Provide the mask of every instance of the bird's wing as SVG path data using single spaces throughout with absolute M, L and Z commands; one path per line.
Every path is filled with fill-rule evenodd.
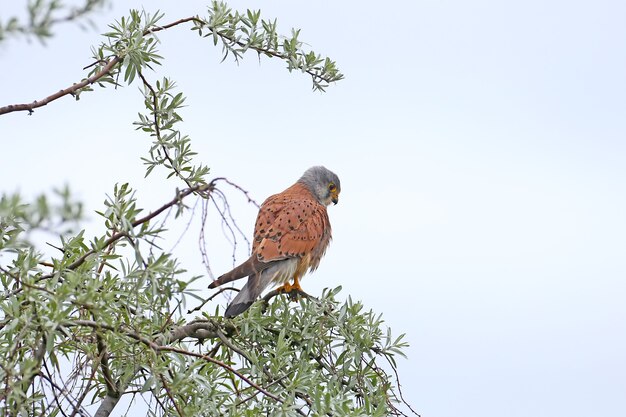
M 331 231 L 330 224 L 325 206 L 319 203 L 305 186 L 297 183 L 283 192 L 269 197 L 260 208 L 255 226 L 252 256 L 243 263 L 232 270 L 224 274 L 211 283 L 209 288 L 214 288 L 228 282 L 248 276 L 252 278 L 271 266 L 274 262 L 292 258 L 301 258 L 309 255 L 309 266 L 314 269 L 318 264 L 330 239 Z
M 301 184 L 296 184 L 284 192 L 271 197 L 262 206 L 258 216 L 255 228 L 254 247 L 253 251 L 261 261 L 266 262 L 296 257 L 303 257 L 313 252 L 317 255 L 320 245 L 326 246 L 330 238 L 330 224 L 325 206 L 319 203 L 305 186 Z M 317 256 L 321 257 L 323 251 Z

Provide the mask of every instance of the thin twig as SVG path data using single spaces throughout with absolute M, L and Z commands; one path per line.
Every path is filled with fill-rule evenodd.
M 236 262 L 237 235 L 227 219 L 225 214 L 228 203 L 226 198 L 224 194 L 219 189 L 213 194 L 220 197 L 223 203 L 224 207 L 222 208 L 219 207 L 216 200 L 214 196 L 209 200 L 214 204 L 216 209 L 222 220 L 221 226 L 224 237 L 230 241 L 230 239 L 226 232 L 227 230 L 232 238 L 231 243 L 233 247 L 232 252 L 232 261 L 234 266 Z M 247 240 L 245 234 L 241 233 L 241 231 L 237 226 L 237 229 L 243 237 Z
M 206 199 L 201 199 L 201 223 L 198 241 L 198 245 L 201 256 L 202 262 L 211 281 L 213 281 L 215 278 L 210 266 L 210 262 L 206 248 L 205 226 L 207 221 L 208 213 L 208 203 Z
M 170 388 L 166 381 L 164 377 L 161 373 L 158 374 L 160 380 L 166 393 L 166 394 L 174 406 L 179 416 L 184 417 L 184 414 L 179 405 L 174 398 Z
M 41 368 L 46 352 L 47 340 L 48 340 L 45 332 L 42 332 L 41 338 L 41 342 L 37 348 L 34 352 L 33 358 L 35 361 L 37 367 Z M 22 380 L 22 391 L 27 392 L 33 382 L 35 378 L 41 371 L 32 372 L 32 373 Z
M 144 36 L 148 34 L 168 29 L 174 26 L 184 23 L 192 21 L 200 23 L 204 22 L 196 16 L 192 16 L 192 17 L 183 18 L 165 25 L 157 26 L 144 32 Z
M 218 295 L 226 291 L 235 291 L 237 292 L 241 290 L 235 287 L 221 287 L 216 293 L 209 297 L 205 300 L 198 306 L 191 310 L 187 310 L 187 314 L 190 314 L 196 311 L 198 311 L 207 303 L 213 299 Z
M 249 356 L 247 354 L 237 347 L 218 329 L 216 332 L 216 334 L 223 344 L 233 351 L 237 353 L 244 358 L 250 363 L 252 364 L 253 363 Z
M 45 370 L 45 374 L 40 372 L 39 377 L 42 379 L 47 380 L 50 385 L 54 402 L 61 413 L 64 417 L 68 417 L 63 408 L 60 399 L 59 401 L 59 396 L 64 396 L 68 397 L 68 395 L 63 388 L 57 385 L 53 379 L 52 373 L 48 367 L 46 362 L 44 359 L 43 364 L 43 369 Z M 47 407 L 48 408 L 52 407 L 52 403 L 49 403 Z M 57 391 L 60 393 L 57 395 Z
M 256 391 L 254 393 L 247 397 L 239 401 L 238 401 L 236 405 L 239 406 L 252 399 L 258 395 L 259 393 L 260 392 Z M 284 375 L 284 376 L 280 378 L 275 380 L 267 385 L 266 387 L 268 388 L 276 384 L 280 384 L 284 379 L 288 377 L 288 375 Z
M 107 390 L 107 395 L 119 395 L 118 387 L 116 385 L 113 379 L 109 365 L 109 355 L 105 344 L 101 335 L 96 329 L 95 331 L 96 335 L 97 345 L 98 352 L 100 365 Z
M 152 86 L 143 75 L 142 71 L 138 70 L 138 75 L 142 81 L 145 87 L 148 88 L 152 96 L 153 116 L 153 121 L 155 129 L 156 141 L 161 143 L 161 129 L 159 125 L 159 105 L 156 92 Z M 176 175 L 180 178 L 186 183 L 189 188 L 193 187 L 193 184 L 184 176 L 176 166 L 174 162 L 171 158 L 164 143 L 161 148 L 171 168 L 175 171 Z
M 222 181 L 242 192 L 246 197 L 249 203 L 253 203 L 257 208 L 260 208 L 259 204 L 251 197 L 249 192 L 237 184 L 231 181 L 224 177 L 217 177 L 213 180 L 216 184 L 218 181 Z
M 90 5 L 90 2 L 87 2 L 85 5 L 79 8 L 73 8 L 71 12 L 65 16 L 57 18 L 50 19 L 49 23 L 52 25 L 60 23 L 69 22 L 81 17 L 93 11 L 96 8 L 93 6 L 98 6 L 102 7 L 103 3 L 104 2 L 100 2 L 101 4 Z
M 268 397 L 276 401 L 283 403 L 283 400 L 271 393 L 255 383 L 247 377 L 232 367 L 225 363 L 209 356 L 181 349 L 168 346 L 164 346 L 157 349 L 160 351 L 168 351 L 177 353 L 202 359 L 206 361 L 214 364 L 219 366 L 235 375 L 243 381 Z
M 399 376 L 396 368 L 389 358 L 385 355 L 383 355 L 389 364 L 395 375 L 397 383 L 398 391 L 401 400 L 409 409 L 412 413 L 419 417 L 421 417 L 421 415 L 417 413 L 405 399 L 404 399 L 401 387 Z
M 90 390 L 90 386 L 93 381 L 94 381 L 96 372 L 98 368 L 94 366 L 92 368 L 91 374 L 87 381 L 87 385 L 84 389 L 74 408 L 74 409 L 70 417 L 75 417 L 76 413 L 80 412 L 81 416 L 83 414 L 80 410 L 83 402 Z

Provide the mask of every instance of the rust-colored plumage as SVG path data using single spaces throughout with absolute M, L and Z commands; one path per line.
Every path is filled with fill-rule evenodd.
M 312 167 L 295 184 L 278 194 L 271 196 L 261 205 L 255 226 L 252 253 L 251 257 L 242 264 L 215 280 L 208 288 L 214 288 L 225 283 L 248 276 L 248 282 L 226 310 L 225 316 L 232 317 L 246 310 L 270 283 L 283 284 L 285 290 L 300 289 L 299 280 L 306 272 L 315 270 L 324 254 L 331 239 L 331 228 L 326 207 L 331 202 L 337 203 L 340 190 L 339 179 L 335 174 L 323 167 Z M 295 280 L 293 286 L 289 283 L 291 279 Z

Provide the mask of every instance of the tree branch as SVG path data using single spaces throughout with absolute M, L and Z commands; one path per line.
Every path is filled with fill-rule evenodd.
M 137 73 L 146 88 L 148 88 L 152 96 L 153 113 L 153 120 L 156 138 L 158 142 L 161 142 L 161 128 L 159 124 L 159 105 L 156 91 L 154 89 L 144 76 L 142 71 L 138 69 Z M 168 150 L 165 144 L 161 144 L 161 148 L 165 156 L 171 167 L 175 172 L 179 178 L 183 180 L 187 184 L 188 188 L 193 186 L 189 179 L 182 175 L 179 169 L 171 158 L 169 154 Z
M 99 334 L 98 330 L 95 330 L 96 334 L 97 345 L 100 364 L 102 370 L 102 374 L 107 388 L 107 395 L 119 395 L 118 389 L 113 379 L 109 365 L 109 356 L 108 352 L 101 335 Z
M 122 395 L 126 390 L 132 379 L 132 375 L 126 377 L 124 381 L 119 381 L 117 385 L 120 395 L 116 395 L 118 396 L 108 394 L 101 403 L 96 412 L 94 417 L 106 417 L 110 416 L 110 415 L 117 404 Z
M 96 82 L 103 77 L 111 73 L 114 68 L 124 60 L 125 55 L 113 55 L 102 69 L 96 74 L 40 100 L 36 100 L 31 103 L 17 104 L 13 104 L 0 107 L 0 115 L 20 111 L 27 111 L 32 114 L 34 110 L 69 94 L 72 95 L 81 89 Z M 287 61 L 290 59 L 289 55 L 267 48 L 247 44 L 238 38 L 219 31 L 209 25 L 207 21 L 194 16 L 180 19 L 165 25 L 153 27 L 144 31 L 142 36 L 146 36 L 188 22 L 193 22 L 202 27 L 206 27 L 209 31 L 217 36 L 226 44 L 236 45 L 242 48 L 254 50 L 259 54 L 263 54 L 271 58 L 274 57 Z M 315 80 L 328 83 L 339 80 L 343 77 L 340 73 L 336 79 L 326 78 L 317 73 L 314 69 L 304 69 L 304 72 L 308 74 Z
M 31 115 L 35 109 L 44 106 L 51 102 L 69 94 L 73 95 L 77 91 L 96 82 L 101 78 L 110 73 L 115 66 L 121 62 L 123 58 L 119 56 L 116 56 L 111 58 L 103 68 L 97 73 L 92 76 L 72 85 L 72 86 L 59 91 L 41 100 L 36 100 L 32 103 L 9 105 L 0 108 L 0 115 L 18 111 L 28 111 Z
M 198 353 L 192 352 L 182 349 L 167 346 L 163 346 L 158 348 L 159 351 L 166 351 L 175 352 L 181 354 L 198 358 L 217 365 L 221 367 L 235 375 L 246 383 L 265 395 L 270 398 L 274 400 L 282 403 L 284 401 L 255 383 L 247 377 L 229 365 L 223 362 L 209 356 Z
M 198 185 L 184 190 L 177 193 L 176 197 L 155 211 L 143 217 L 132 222 L 132 227 L 136 227 L 147 222 L 160 214 L 164 211 L 179 203 L 181 200 L 194 193 L 199 192 L 211 191 L 214 186 L 214 181 L 212 181 L 208 184 Z M 90 249 L 64 269 L 73 270 L 75 269 L 85 262 L 88 257 L 96 253 L 98 249 Z M 118 232 L 114 234 L 104 242 L 103 247 L 106 247 L 127 235 L 123 232 Z M 37 282 L 51 278 L 58 272 L 54 272 L 42 276 L 37 279 Z
M 285 294 L 289 297 L 291 301 L 297 301 L 298 297 L 302 297 L 308 299 L 312 299 L 317 301 L 317 298 L 310 295 L 302 290 L 294 289 L 288 292 L 281 288 L 270 291 L 261 299 L 263 303 L 267 304 L 272 298 L 281 294 Z
M 218 323 L 212 320 L 195 320 L 186 325 L 178 326 L 171 330 L 159 336 L 155 339 L 155 342 L 160 345 L 167 345 L 181 340 L 188 337 L 197 339 L 201 341 L 207 339 L 219 338 L 222 333 L 218 324 Z M 234 329 L 235 328 L 231 325 L 225 329 L 231 334 Z
M 126 336 L 142 343 L 156 352 L 173 352 L 198 358 L 221 367 L 236 376 L 261 393 L 274 400 L 282 403 L 283 400 L 269 392 L 229 365 L 221 361 L 207 355 L 197 353 L 174 347 L 158 344 L 168 341 L 165 337 L 161 335 L 153 340 L 132 331 L 123 329 L 89 320 L 75 320 L 63 323 L 65 327 L 84 326 L 96 329 L 103 329 L 123 334 Z M 194 322 L 176 329 L 171 333 L 176 336 L 169 341 L 170 342 L 184 338 L 186 334 L 192 334 L 205 336 L 210 335 L 214 337 L 219 337 L 215 322 L 208 321 L 202 321 Z M 115 405 L 127 387 L 128 383 L 122 384 L 118 383 L 117 396 L 107 395 L 95 417 L 103 417 L 109 415 Z M 103 410 L 101 415 L 100 409 Z M 104 414 L 106 410 L 108 413 Z
M 37 348 L 34 353 L 34 357 L 37 368 L 40 368 L 44 358 L 46 352 L 47 340 L 45 333 L 43 333 L 41 342 Z M 33 372 L 25 378 L 22 382 L 22 391 L 26 394 L 35 378 L 40 372 Z
M 124 56 L 112 56 L 102 70 L 90 77 L 82 81 L 64 89 L 43 99 L 30 103 L 11 105 L 0 107 L 0 115 L 18 111 L 28 111 L 31 115 L 35 109 L 46 105 L 51 102 L 69 94 L 73 95 L 77 91 L 86 86 L 94 83 L 111 72 L 115 66 L 123 61 Z M 153 28 L 144 32 L 144 36 L 156 32 L 168 29 L 174 26 L 191 21 L 201 20 L 193 16 L 188 18 L 182 19 L 166 25 Z

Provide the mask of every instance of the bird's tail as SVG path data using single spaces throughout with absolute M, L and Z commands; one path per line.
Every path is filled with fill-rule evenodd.
M 254 254 L 247 260 L 229 272 L 222 275 L 212 282 L 209 286 L 210 289 L 215 288 L 229 282 L 248 276 L 257 274 L 267 267 L 267 266 L 260 262 Z
M 284 282 L 294 275 L 297 264 L 297 260 L 294 258 L 286 260 L 283 260 L 271 263 L 269 267 L 261 272 L 250 276 L 245 286 L 240 291 L 227 308 L 224 315 L 226 317 L 233 317 L 242 313 L 249 308 L 264 290 L 270 285 L 272 281 L 280 282 Z
M 247 282 L 237 295 L 229 305 L 224 314 L 225 317 L 234 317 L 246 311 L 254 302 L 269 284 L 271 280 L 271 275 L 266 273 L 264 272 L 250 276 Z

